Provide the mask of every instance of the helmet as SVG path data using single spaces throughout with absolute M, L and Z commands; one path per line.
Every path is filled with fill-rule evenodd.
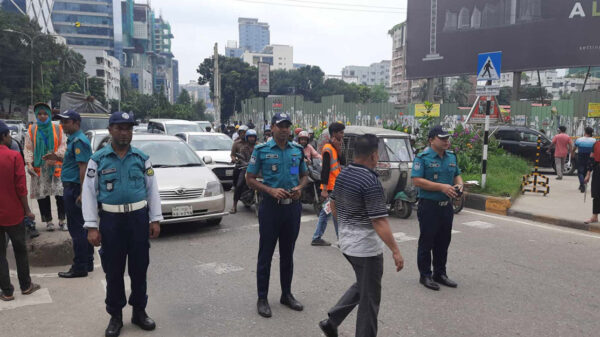
M 255 130 L 251 129 L 247 131 L 245 135 L 245 139 L 247 142 L 248 138 L 248 137 L 255 136 L 253 137 L 257 137 L 257 134 Z
M 235 129 L 239 129 L 241 127 L 239 125 L 235 125 Z
M 247 131 L 248 129 L 248 127 L 246 125 L 242 125 L 239 127 L 239 131 Z
M 303 138 L 303 137 L 306 138 L 310 138 L 309 133 L 306 131 L 301 131 L 298 135 L 298 139 Z
M 294 131 L 295 134 L 297 135 L 304 130 L 301 128 L 296 128 Z

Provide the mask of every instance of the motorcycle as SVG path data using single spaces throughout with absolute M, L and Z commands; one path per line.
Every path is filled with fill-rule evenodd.
M 258 206 L 260 203 L 260 194 L 254 190 L 249 188 L 246 183 L 245 180 L 246 171 L 248 166 L 248 158 L 246 158 L 240 153 L 236 153 L 235 155 L 237 159 L 236 167 L 241 171 L 238 177 L 238 182 L 233 185 L 237 188 L 241 188 L 244 189 L 240 196 L 240 200 L 246 209 L 250 209 L 255 204 L 255 213 L 258 217 Z M 243 183 L 239 180 L 243 178 Z
M 301 195 L 300 201 L 304 204 L 308 204 L 312 205 L 314 210 L 316 214 L 320 213 L 322 207 L 322 203 L 320 197 L 320 187 L 321 163 L 321 159 L 313 159 L 311 163 L 308 166 L 308 179 L 309 183 L 303 188 Z
M 402 191 L 397 193 L 394 199 L 393 208 L 394 215 L 400 218 L 406 219 L 412 214 L 412 209 L 418 207 L 418 199 L 417 197 L 418 193 L 417 189 L 411 186 Z M 465 194 L 461 192 L 457 198 L 452 198 L 451 202 L 453 209 L 454 214 L 458 214 L 464 207 L 465 198 Z M 465 187 L 469 187 L 469 184 L 465 182 Z

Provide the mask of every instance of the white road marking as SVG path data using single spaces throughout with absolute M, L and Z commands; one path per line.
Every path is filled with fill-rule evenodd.
M 124 276 L 125 289 L 126 293 L 131 293 L 131 281 L 129 276 Z M 104 292 L 106 292 L 106 289 L 107 283 L 105 279 L 104 278 L 101 282 Z
M 203 273 L 214 273 L 220 275 L 244 270 L 244 268 L 237 266 L 229 264 L 224 263 L 210 262 L 212 263 L 207 263 L 196 266 L 199 271 Z
M 398 233 L 393 233 L 393 236 L 398 243 L 400 243 L 408 241 L 417 240 L 417 238 L 415 237 L 410 236 L 405 233 L 401 232 L 396 232 Z
M 452 230 L 451 233 L 453 234 L 457 234 L 462 232 L 457 230 L 456 230 Z
M 565 233 L 597 239 L 600 239 L 600 235 L 588 234 L 580 230 L 574 229 L 566 230 L 568 229 L 562 229 L 556 226 L 551 225 L 537 224 L 532 223 L 515 219 L 511 217 L 506 217 L 496 216 L 474 211 L 463 210 L 462 212 L 487 217 L 504 221 L 511 223 L 516 223 L 548 230 Z
M 466 222 L 462 224 L 464 225 L 476 228 L 487 229 L 495 227 L 495 225 L 494 224 L 482 221 L 469 221 L 471 222 Z
M 23 295 L 16 289 L 14 293 L 15 299 L 12 301 L 5 302 L 0 300 L 0 311 L 13 309 L 25 306 L 35 305 L 46 304 L 52 303 L 53 301 L 49 293 L 48 288 L 43 288 L 29 295 Z
M 54 273 L 30 273 L 30 277 L 35 278 L 56 278 L 58 277 L 58 273 L 56 272 Z M 15 277 L 17 277 L 18 276 L 17 271 L 13 270 L 10 270 L 10 276 Z

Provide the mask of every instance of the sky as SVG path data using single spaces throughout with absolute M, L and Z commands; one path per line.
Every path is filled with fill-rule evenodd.
M 238 17 L 258 18 L 260 22 L 267 22 L 270 26 L 271 44 L 279 44 L 292 45 L 294 49 L 294 63 L 301 63 L 319 66 L 327 74 L 340 75 L 343 67 L 347 65 L 359 65 L 366 66 L 382 60 L 391 60 L 392 52 L 392 39 L 387 33 L 390 28 L 406 19 L 406 0 L 211 0 L 151 0 L 151 7 L 170 23 L 174 37 L 172 41 L 172 52 L 179 61 L 179 83 L 184 84 L 198 79 L 196 69 L 204 59 L 211 56 L 215 41 L 219 46 L 219 53 L 223 56 L 225 46 L 228 40 L 238 40 Z M 346 10 L 331 10 L 305 7 L 320 7 L 341 8 Z M 363 11 L 349 11 L 354 9 Z

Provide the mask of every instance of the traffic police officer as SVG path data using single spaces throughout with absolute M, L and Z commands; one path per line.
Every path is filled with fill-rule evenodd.
M 90 243 L 96 246 L 102 244 L 101 255 L 102 263 L 106 276 L 107 287 L 106 292 L 106 309 L 111 317 L 105 336 L 118 336 L 122 325 L 122 308 L 127 304 L 123 277 L 126 263 L 131 281 L 131 294 L 128 301 L 133 308 L 132 322 L 145 330 L 153 330 L 156 324 L 145 312 L 147 301 L 147 290 L 146 275 L 149 262 L 149 239 L 158 237 L 160 230 L 159 221 L 163 219 L 157 183 L 148 155 L 130 145 L 135 121 L 132 113 L 116 112 L 109 117 L 109 131 L 113 141 L 92 156 L 89 162 L 83 188 L 83 213 Z M 97 205 L 101 206 L 99 214 Z
M 259 232 L 260 236 L 257 269 L 257 284 L 258 296 L 257 309 L 260 316 L 271 317 L 271 311 L 267 298 L 269 285 L 271 262 L 275 247 L 279 239 L 280 267 L 280 279 L 282 290 L 281 303 L 297 311 L 303 310 L 302 304 L 294 298 L 291 292 L 291 286 L 293 274 L 293 252 L 299 232 L 301 212 L 302 207 L 299 200 L 303 186 L 307 184 L 307 168 L 303 156 L 303 148 L 299 145 L 288 140 L 292 123 L 288 114 L 284 113 L 276 113 L 271 120 L 271 129 L 274 137 L 266 143 L 256 146 L 251 157 L 246 176 L 248 186 L 262 194 L 262 200 L 259 207 Z M 256 178 L 261 171 L 265 182 L 259 183 Z
M 63 158 L 59 158 L 56 154 L 49 154 L 43 157 L 46 160 L 57 160 L 63 162 L 61 177 L 64 189 L 64 201 L 67 219 L 69 233 L 72 239 L 74 255 L 73 264 L 68 272 L 59 272 L 58 276 L 64 278 L 86 277 L 89 272 L 93 271 L 94 266 L 93 262 L 94 248 L 87 240 L 87 231 L 84 227 L 84 220 L 81 207 L 81 197 L 82 185 L 86 172 L 88 162 L 92 154 L 90 142 L 80 129 L 81 117 L 76 111 L 68 110 L 57 116 L 61 121 L 64 132 L 69 135 L 67 141 L 67 148 Z
M 435 126 L 429 131 L 428 138 L 430 146 L 417 156 L 414 161 L 412 171 L 412 178 L 414 186 L 419 188 L 419 196 L 418 217 L 420 229 L 420 235 L 418 243 L 418 266 L 420 274 L 420 283 L 429 289 L 440 290 L 439 283 L 451 287 L 457 287 L 456 283 L 448 278 L 446 272 L 447 251 L 450 243 L 453 217 L 453 208 L 450 199 L 458 197 L 462 193 L 463 183 L 455 154 L 449 151 L 449 134 L 439 126 Z M 433 276 L 431 271 L 432 259 L 433 252 Z

